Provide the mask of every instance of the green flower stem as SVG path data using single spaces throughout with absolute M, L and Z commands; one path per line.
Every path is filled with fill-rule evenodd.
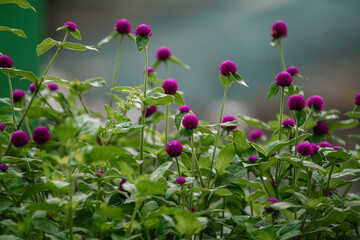
M 251 201 L 250 204 L 250 215 L 253 216 L 253 205 Z M 247 173 L 247 177 L 250 182 L 250 172 L 248 169 Z M 251 186 L 248 186 L 249 191 L 249 195 L 252 193 L 251 188 Z
M 285 61 L 284 57 L 282 45 L 282 44 L 281 40 L 279 46 L 280 57 L 282 68 L 282 69 L 285 73 L 286 69 Z
M 78 96 L 81 103 L 87 114 L 91 116 L 91 114 L 86 105 L 85 102 L 84 102 L 81 94 L 78 95 Z
M 126 239 L 128 239 L 128 237 L 132 228 L 132 225 L 135 219 L 137 212 L 141 205 L 141 201 L 142 202 L 140 198 L 139 200 L 137 200 L 135 207 L 133 211 L 131 219 L 130 224 L 126 232 L 125 240 Z
M 263 175 L 261 169 L 259 168 L 260 169 L 259 176 L 260 174 L 260 179 L 266 192 L 267 193 L 269 198 L 271 198 L 271 195 L 269 189 L 268 189 L 266 184 L 265 183 L 263 179 Z
M 300 231 L 302 231 L 306 222 L 307 217 L 309 213 L 309 209 L 307 209 L 303 220 L 302 224 L 300 228 Z
M 225 104 L 228 90 L 228 82 L 227 80 L 224 93 L 222 106 L 220 115 L 219 124 L 217 131 L 216 139 L 215 140 L 213 153 L 210 167 L 209 171 L 208 184 L 208 188 L 210 188 L 211 179 L 211 175 L 215 158 L 217 145 L 220 137 L 220 131 L 221 127 L 220 125 L 221 121 L 222 121 Z
M 140 160 L 143 161 L 144 143 L 144 136 L 145 120 L 146 108 L 143 103 L 142 111 L 141 124 L 142 125 L 140 139 Z M 148 62 L 147 47 L 144 48 L 145 62 L 145 67 L 144 86 L 144 102 L 146 99 L 147 91 L 148 73 Z M 142 174 L 143 168 L 143 162 L 141 162 L 139 168 L 139 174 Z
M 308 173 L 308 177 L 307 190 L 307 197 L 310 198 L 311 198 L 312 192 L 312 186 L 311 182 L 312 176 L 313 171 L 309 171 Z
M 327 194 L 329 191 L 330 184 L 331 178 L 331 176 L 333 172 L 335 166 L 336 165 L 332 163 L 328 179 L 326 190 Z
M 69 224 L 69 235 L 70 233 L 69 239 L 72 240 L 73 238 L 73 206 L 72 202 L 73 194 L 73 182 L 71 170 L 70 161 L 69 159 L 69 183 L 70 181 L 69 190 L 69 203 L 68 201 L 69 209 L 69 214 L 68 218 Z
M 199 175 L 200 181 L 200 183 L 203 188 L 205 188 L 205 184 L 204 184 L 202 175 L 200 169 L 199 164 L 197 160 L 194 144 L 194 139 L 192 134 L 191 137 L 191 144 L 193 160 L 193 169 L 195 164 L 196 167 Z
M 164 70 L 165 76 L 166 78 L 170 78 L 169 70 L 168 65 L 168 63 L 165 59 L 164 64 Z
M 118 46 L 118 50 L 117 52 L 115 65 L 113 75 L 112 85 L 112 89 L 116 86 L 116 82 L 117 78 L 119 65 L 121 52 L 123 42 L 125 34 L 121 34 L 120 41 Z M 114 98 L 113 97 L 114 92 L 115 91 L 111 90 L 110 101 L 109 106 L 111 107 L 113 103 Z
M 15 114 L 14 105 L 13 96 L 13 92 L 11 78 L 9 72 L 7 74 L 9 83 L 10 97 L 11 106 L 12 110 L 13 121 L 15 129 L 15 131 L 17 130 L 16 125 Z
M 297 171 L 296 176 L 294 173 L 295 178 L 293 186 L 293 190 L 294 192 L 292 198 L 294 205 L 296 202 L 295 194 L 297 185 L 298 178 L 301 172 L 301 168 L 303 160 L 304 160 L 304 155 L 301 159 L 298 170 Z M 295 169 L 294 167 L 294 171 L 295 173 Z
M 177 157 L 175 157 L 177 167 L 178 171 L 178 175 L 180 178 L 181 175 L 179 163 Z
M 282 91 L 281 92 L 280 112 L 279 127 L 279 140 L 281 140 L 282 130 L 282 123 L 283 113 L 284 97 L 284 91 L 285 87 L 283 85 L 281 88 Z
M 52 59 L 50 61 L 43 75 L 44 76 L 46 76 L 48 72 L 50 69 L 50 68 L 53 64 L 55 60 L 60 53 L 63 49 L 63 48 L 58 46 L 58 48 Z M 62 42 L 63 44 L 66 41 L 68 36 L 69 32 L 67 31 Z M 37 85 L 36 87 L 38 87 Z
M 306 120 L 305 121 L 302 126 L 303 126 L 303 127 L 305 131 L 305 127 L 308 121 L 312 114 L 312 107 L 308 115 L 307 116 Z
M 166 114 L 165 119 L 166 117 L 165 130 L 165 146 L 168 142 L 168 132 L 169 116 L 169 105 L 170 104 L 166 105 Z
M 185 209 L 186 196 L 185 193 L 185 189 L 182 185 L 181 189 L 182 201 L 182 207 L 184 211 Z
M 222 214 L 222 219 L 224 219 L 225 215 L 226 198 L 224 196 L 223 198 L 223 202 L 222 211 L 223 209 Z M 223 239 L 223 226 L 221 223 L 220 235 L 220 239 Z

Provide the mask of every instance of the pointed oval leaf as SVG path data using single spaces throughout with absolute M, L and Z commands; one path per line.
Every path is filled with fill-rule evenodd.
M 186 70 L 190 70 L 190 66 L 181 62 L 179 59 L 174 56 L 172 56 L 168 59 L 175 64 L 180 66 L 186 69 Z
M 98 48 L 104 44 L 105 44 L 111 41 L 116 38 L 116 37 L 120 35 L 117 31 L 113 31 L 113 32 L 101 40 L 97 45 Z
M 274 81 L 270 86 L 267 96 L 267 100 L 269 100 L 275 96 L 276 96 L 276 95 L 278 92 L 280 88 L 280 86 Z
M 216 163 L 214 168 L 218 171 L 219 174 L 223 173 L 225 169 L 229 166 L 231 162 L 233 162 L 236 155 L 235 147 L 233 143 L 226 145 L 219 153 L 216 159 Z
M 74 50 L 79 51 L 90 50 L 94 51 L 99 52 L 96 48 L 95 46 L 88 46 L 77 43 L 70 42 L 66 42 L 61 45 L 61 46 L 66 49 Z
M 38 44 L 36 49 L 38 57 L 39 56 L 41 55 L 50 49 L 54 46 L 56 45 L 59 46 L 61 45 L 61 43 L 49 37 L 44 40 L 39 44 Z
M 136 35 L 136 42 L 139 53 L 140 52 L 148 45 L 150 38 L 150 36 L 149 35 L 143 36 L 138 35 L 137 37 Z
M 21 37 L 26 38 L 27 38 L 26 34 L 22 31 L 24 30 L 18 29 L 12 29 L 8 27 L 4 26 L 0 26 L 0 31 L 8 31 L 13 33 Z

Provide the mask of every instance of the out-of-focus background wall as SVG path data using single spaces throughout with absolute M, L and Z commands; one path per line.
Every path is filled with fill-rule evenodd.
M 278 49 L 270 46 L 270 30 L 274 20 L 284 20 L 288 27 L 288 36 L 283 42 L 285 58 L 287 66 L 294 65 L 300 69 L 302 75 L 308 77 L 309 81 L 295 80 L 296 84 L 303 85 L 307 98 L 315 94 L 324 96 L 326 109 L 337 108 L 343 112 L 352 110 L 354 96 L 360 89 L 360 27 L 360 1 L 356 0 L 341 1 L 335 0 L 302 1 L 298 0 L 262 0 L 254 1 L 184 0 L 180 1 L 162 0 L 151 1 L 143 0 L 108 0 L 104 1 L 92 0 L 28 0 L 37 9 L 37 13 L 6 4 L 0 6 L 0 24 L 17 28 L 23 28 L 29 39 L 23 39 L 1 31 L 0 52 L 13 57 L 16 68 L 31 70 L 40 74 L 53 54 L 49 53 L 40 58 L 36 57 L 35 46 L 48 36 L 59 40 L 63 39 L 63 31 L 54 31 L 66 21 L 74 21 L 81 32 L 84 44 L 95 45 L 105 36 L 112 32 L 116 21 L 122 17 L 130 20 L 134 31 L 137 24 L 146 23 L 151 27 L 153 34 L 150 41 L 149 50 L 150 63 L 154 62 L 156 49 L 161 46 L 168 46 L 174 55 L 192 67 L 191 72 L 170 64 L 170 75 L 178 81 L 180 90 L 185 92 L 185 101 L 201 119 L 217 122 L 223 90 L 219 80 L 219 65 L 223 60 L 230 59 L 237 64 L 239 72 L 251 88 L 247 89 L 234 84 L 229 90 L 225 113 L 234 115 L 242 113 L 268 121 L 273 118 L 279 107 L 279 97 L 266 101 L 266 95 L 269 86 L 281 68 Z M 118 39 L 99 48 L 101 53 L 64 51 L 56 61 L 49 74 L 70 80 L 77 78 L 81 80 L 97 76 L 104 77 L 110 86 L 111 82 Z M 126 39 L 123 48 L 120 64 L 118 83 L 125 86 L 134 86 L 143 82 L 142 71 L 144 67 L 143 53 L 138 52 L 134 43 Z M 93 90 L 85 96 L 87 103 L 102 112 L 104 104 L 108 102 L 108 89 Z M 28 82 L 14 86 L 28 89 Z M 5 97 L 7 88 L 2 87 L 1 97 Z M 165 78 L 161 67 L 158 74 L 161 78 Z M 345 131 L 345 136 L 352 131 Z

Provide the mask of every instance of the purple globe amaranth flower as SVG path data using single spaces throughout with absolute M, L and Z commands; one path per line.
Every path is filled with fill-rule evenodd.
M 342 147 L 340 146 L 334 146 L 333 148 L 334 150 L 338 150 Z
M 5 55 L 1 55 L 0 58 L 0 67 L 5 68 L 11 68 L 13 65 L 13 61 L 9 56 Z
M 75 31 L 77 29 L 77 25 L 75 23 L 68 21 L 70 22 L 66 22 L 64 25 L 64 26 L 68 26 L 68 29 L 72 31 Z
M 293 81 L 293 80 L 290 73 L 286 72 L 280 72 L 277 76 L 275 81 L 276 81 L 277 84 L 284 87 L 289 86 L 290 86 Z
M 131 194 L 123 188 L 123 184 L 126 183 L 126 179 L 124 178 L 123 177 L 119 185 L 118 190 L 123 191 L 121 192 L 127 193 L 127 195 L 129 198 Z M 120 194 L 120 197 L 124 199 L 128 198 L 122 194 Z
M 268 207 L 264 207 L 264 209 L 270 212 L 280 213 L 279 212 L 281 211 L 277 210 L 272 209 L 274 208 Z M 276 198 L 269 198 L 265 201 L 275 203 L 279 202 L 280 201 Z
M 293 119 L 284 119 L 282 123 L 282 125 L 286 128 L 294 127 L 296 123 Z
M 96 170 L 95 173 L 105 174 L 104 173 L 104 171 L 100 170 Z
M 148 117 L 155 113 L 157 111 L 157 107 L 155 106 L 151 106 L 147 108 L 146 107 L 145 116 L 146 117 Z
M 236 117 L 235 117 L 231 115 L 228 115 L 224 116 L 221 122 L 222 123 L 236 121 Z M 227 130 L 231 131 L 237 128 L 237 126 L 228 126 L 230 127 L 221 126 L 221 128 L 225 128 Z
M 289 108 L 289 110 L 293 111 L 294 110 L 300 110 L 304 109 L 306 105 L 306 101 L 304 97 L 302 95 L 298 94 L 295 94 L 290 96 L 287 102 L 287 104 Z
M 190 129 L 195 129 L 198 125 L 198 119 L 196 115 L 194 114 L 187 114 L 183 117 L 182 124 L 185 127 L 183 128 Z
M 0 122 L 0 130 L 2 133 L 5 128 L 4 124 Z
M 51 137 L 49 132 L 47 128 L 43 126 L 39 126 L 35 128 L 33 135 L 33 139 L 37 144 L 41 144 L 45 143 L 49 141 Z
M 33 83 L 32 83 L 29 88 L 30 93 L 33 93 L 35 91 L 36 87 L 37 86 Z
M 186 181 L 187 180 L 183 177 L 178 177 L 176 180 L 177 183 L 181 185 L 185 183 Z
M 195 211 L 194 207 L 191 207 L 191 212 L 195 212 Z M 187 208 L 189 210 L 190 210 L 188 206 Z
M 317 95 L 313 95 L 315 96 L 311 96 L 307 101 L 307 105 L 310 109 L 313 105 L 317 110 L 321 110 L 320 111 L 324 109 L 324 102 L 323 98 Z
M 327 123 L 323 122 L 324 121 L 319 121 L 315 127 L 313 129 L 314 133 L 321 135 L 324 135 L 328 133 L 329 131 L 329 129 Z
M 190 106 L 186 105 L 182 105 L 184 106 L 180 106 L 178 110 L 180 110 L 178 111 L 182 113 L 186 113 L 190 112 L 191 109 Z
M 22 100 L 25 96 L 25 92 L 22 90 L 16 89 L 18 90 L 14 90 L 13 93 L 13 100 L 14 102 L 18 102 Z
M 279 21 L 275 21 L 270 32 L 272 37 L 275 38 L 283 37 L 287 37 L 287 26 L 285 22 L 278 20 Z
M 162 89 L 163 88 L 165 93 L 170 95 L 174 95 L 178 89 L 178 85 L 176 81 L 173 79 L 165 79 L 165 80 L 162 85 Z
M 145 36 L 152 36 L 151 29 L 148 25 L 144 24 L 140 24 L 142 25 L 138 25 L 136 28 L 136 30 L 135 35 L 138 36 L 136 35 Z
M 47 86 L 49 90 L 54 91 L 55 91 L 59 89 L 58 85 L 54 83 L 49 83 Z
M 170 141 L 167 145 L 165 150 L 170 157 L 177 157 L 181 155 L 183 148 L 181 144 L 181 143 L 176 140 L 171 140 L 173 141 Z
M 29 141 L 30 138 L 27 136 L 26 132 L 22 130 L 18 130 L 18 131 L 13 132 L 11 138 L 11 143 L 16 147 L 22 147 L 26 145 Z
M 314 150 L 312 145 L 308 142 L 301 142 L 297 145 L 296 150 L 297 152 L 303 156 L 305 156 L 312 155 Z
M 297 74 L 301 73 L 300 72 L 297 67 L 293 66 L 290 66 L 286 71 L 293 77 Z
M 310 143 L 311 147 L 312 147 L 313 151 L 312 155 L 318 152 L 319 150 L 319 146 L 318 145 L 314 143 Z
M 155 69 L 150 67 L 148 67 L 148 73 L 149 75 L 155 72 Z M 145 68 L 143 71 L 143 75 L 145 75 Z
M 160 46 L 162 47 L 159 47 L 156 53 L 156 55 L 157 59 L 162 61 L 166 60 L 170 57 L 171 57 L 172 54 L 169 48 L 164 46 Z
M 356 105 L 360 105 L 360 92 L 358 93 L 357 93 L 354 99 L 354 104 Z
M 250 141 L 255 141 L 257 140 L 263 136 L 263 132 L 259 129 L 254 129 L 250 131 L 248 137 Z
M 125 19 L 119 19 L 116 23 L 115 25 L 115 29 L 118 33 L 123 34 L 129 34 L 131 31 L 132 30 L 131 25 L 129 20 Z
M 0 164 L 0 169 L 2 172 L 6 172 L 8 170 L 8 166 L 5 164 Z
M 237 72 L 237 68 L 234 62 L 230 60 L 225 60 L 227 61 L 223 61 L 219 67 L 221 74 L 225 76 L 228 76 L 230 72 L 233 74 L 235 74 Z
M 330 143 L 326 142 L 320 142 L 318 145 L 322 148 L 332 148 L 332 145 Z
M 249 161 L 254 162 L 258 160 L 258 157 L 256 155 L 252 155 L 250 156 L 249 157 Z

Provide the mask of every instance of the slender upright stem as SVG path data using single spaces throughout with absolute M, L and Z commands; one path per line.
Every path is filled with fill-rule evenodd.
M 164 64 L 164 70 L 165 76 L 166 78 L 170 78 L 169 70 L 168 65 L 168 63 L 165 59 Z
M 283 51 L 282 44 L 282 42 L 280 42 L 279 47 L 280 56 L 282 68 L 282 71 L 286 71 L 286 67 L 285 62 Z
M 195 148 L 194 143 L 194 139 L 192 134 L 191 139 L 191 144 L 193 160 L 193 163 L 196 167 L 199 175 L 200 181 L 201 186 L 204 188 L 205 188 L 205 184 L 204 184 L 202 175 L 200 169 L 199 164 L 197 160 Z
M 220 136 L 220 132 L 221 126 L 219 125 L 217 131 L 216 139 L 215 140 L 213 153 L 211 162 L 208 180 L 208 188 L 210 188 L 211 179 L 211 175 L 214 162 L 216 153 L 217 144 Z M 220 124 L 222 120 L 223 116 L 224 109 L 227 95 L 228 89 L 228 82 L 227 80 L 225 87 L 225 88 L 222 105 L 220 116 L 219 123 Z
M 69 183 L 70 181 L 69 190 L 69 203 L 68 201 L 69 209 L 69 217 L 68 215 L 70 237 L 68 238 L 71 240 L 73 239 L 73 206 L 72 202 L 73 194 L 73 181 L 71 173 L 71 169 L 70 160 L 69 162 Z
M 253 205 L 251 201 L 250 204 L 250 215 L 253 216 Z M 247 173 L 247 177 L 250 182 L 250 172 L 248 169 Z M 252 191 L 251 190 L 251 186 L 248 186 L 249 192 L 250 195 Z
M 180 178 L 181 175 L 179 163 L 177 157 L 175 157 L 176 163 L 178 170 L 178 175 Z
M 225 214 L 225 209 L 226 203 L 226 199 L 227 198 L 223 197 L 223 204 L 222 209 L 223 207 L 222 211 L 223 209 L 222 213 L 222 217 L 224 220 Z M 220 234 L 220 239 L 224 238 L 223 237 L 223 225 L 221 225 Z
M 116 82 L 118 73 L 118 69 L 120 60 L 121 51 L 124 38 L 125 35 L 123 34 L 121 34 L 120 41 L 118 46 L 118 50 L 117 52 L 115 65 L 114 70 L 112 84 L 112 89 L 116 86 Z M 110 101 L 109 106 L 112 106 L 113 102 L 113 96 L 114 92 L 115 91 L 111 90 Z
M 143 161 L 144 142 L 144 135 L 145 121 L 145 117 L 146 109 L 144 105 L 144 103 L 142 109 L 141 126 L 142 124 L 140 139 L 140 160 Z M 147 48 L 146 46 L 144 50 L 145 58 L 145 67 L 144 86 L 144 99 L 146 99 L 147 91 L 148 73 L 148 61 Z M 139 174 L 142 174 L 143 166 L 143 162 L 141 162 L 139 168 Z
M 169 106 L 171 104 L 166 105 L 166 117 L 165 115 L 166 119 L 165 132 L 165 146 L 168 142 L 168 128 L 169 120 L 168 122 L 169 118 Z
M 81 94 L 77 95 L 79 96 L 79 99 L 85 110 L 88 115 L 92 115 L 91 114 L 86 105 L 85 102 L 84 102 Z
M 308 121 L 312 114 L 312 107 L 310 111 L 310 112 L 307 117 L 304 123 L 303 124 L 303 128 L 305 131 L 305 127 Z
M 131 219 L 130 224 L 126 232 L 125 240 L 126 239 L 128 239 L 129 234 L 132 228 L 132 225 L 134 221 L 138 210 L 141 205 L 141 202 L 143 201 L 137 200 L 135 207 L 133 211 Z
M 13 91 L 11 79 L 9 72 L 7 74 L 9 83 L 10 97 L 11 106 L 12 110 L 13 121 L 15 129 L 16 130 L 17 130 L 15 116 L 14 104 L 13 97 Z
M 281 140 L 282 130 L 282 123 L 283 113 L 284 97 L 284 88 L 286 87 L 282 86 L 281 89 L 282 90 L 281 93 L 280 111 L 279 127 L 279 140 Z
M 295 194 L 297 185 L 298 178 L 301 172 L 301 168 L 303 160 L 304 160 L 304 155 L 301 159 L 299 167 L 296 174 L 294 182 L 293 186 L 293 190 L 294 192 L 292 197 L 294 198 L 292 198 L 294 205 L 296 202 Z
M 327 184 L 326 191 L 328 193 L 330 189 L 329 189 L 331 178 L 331 176 L 335 166 L 336 165 L 332 163 L 329 175 Z

